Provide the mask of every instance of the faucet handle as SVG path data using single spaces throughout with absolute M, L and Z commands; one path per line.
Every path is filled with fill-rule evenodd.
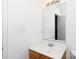
M 51 42 L 48 42 L 48 46 L 53 47 L 54 46 L 53 41 L 49 41 Z

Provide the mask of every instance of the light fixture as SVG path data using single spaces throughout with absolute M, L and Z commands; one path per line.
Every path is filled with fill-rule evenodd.
M 61 1 L 59 0 L 48 0 L 46 6 L 49 6 L 57 3 Z

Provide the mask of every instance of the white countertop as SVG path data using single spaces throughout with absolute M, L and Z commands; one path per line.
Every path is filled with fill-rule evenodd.
M 40 43 L 32 45 L 31 44 L 30 49 L 42 54 L 54 59 L 61 59 L 66 49 L 66 45 L 63 43 L 54 42 L 54 46 L 53 47 L 49 47 L 48 45 L 48 41 L 45 42 L 45 41 L 41 42 L 38 42 Z

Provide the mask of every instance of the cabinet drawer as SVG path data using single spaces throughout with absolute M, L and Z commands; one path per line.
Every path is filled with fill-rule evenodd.
M 36 52 L 31 50 L 29 50 L 29 51 L 29 56 L 30 58 L 28 59 L 39 59 L 40 56 L 41 55 Z

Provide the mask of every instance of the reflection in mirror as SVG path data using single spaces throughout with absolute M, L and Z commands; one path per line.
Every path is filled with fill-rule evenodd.
M 66 15 L 65 16 L 66 8 L 66 2 L 61 2 L 63 3 L 58 3 L 55 5 L 53 5 L 46 7 L 43 8 L 43 39 L 50 40 L 60 40 L 65 41 L 65 23 L 66 17 L 65 19 Z

